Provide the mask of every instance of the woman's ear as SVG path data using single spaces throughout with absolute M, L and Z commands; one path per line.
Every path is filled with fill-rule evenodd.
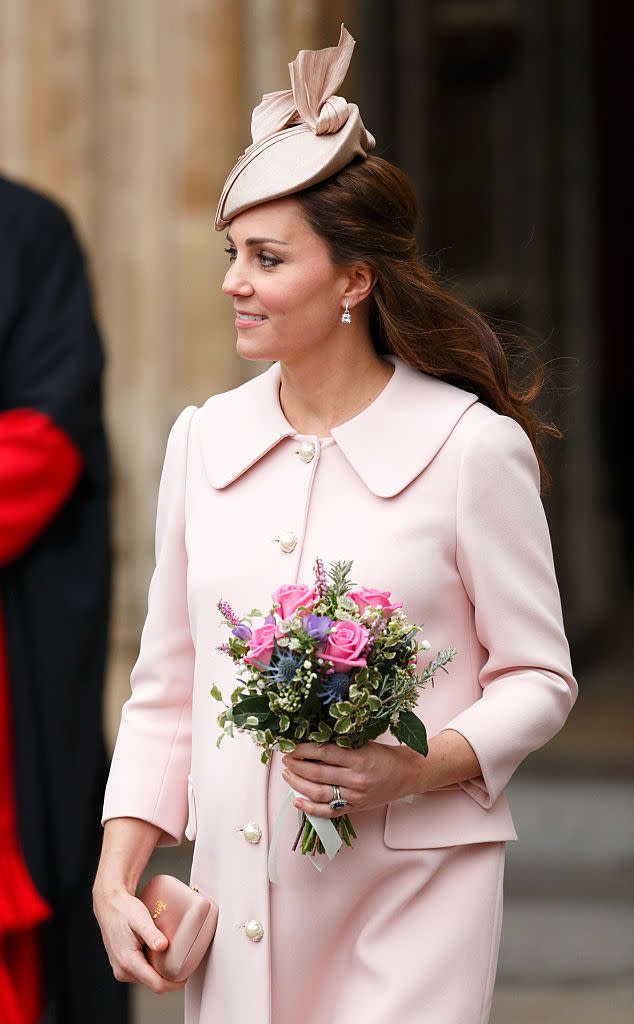
M 376 272 L 367 263 L 357 263 L 351 270 L 349 276 L 349 285 L 342 297 L 343 299 L 352 302 L 356 305 L 360 303 L 372 292 L 377 280 Z

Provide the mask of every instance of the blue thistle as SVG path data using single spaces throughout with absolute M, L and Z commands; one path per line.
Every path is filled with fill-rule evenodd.
M 275 664 L 272 663 L 263 670 L 271 682 L 277 683 L 286 686 L 290 685 L 294 678 L 297 670 L 301 664 L 304 658 L 304 654 L 299 654 L 289 651 L 280 651 L 279 655 Z
M 318 696 L 323 698 L 323 703 L 328 704 L 332 702 L 344 700 L 348 697 L 351 678 L 349 673 L 339 672 L 334 672 L 324 681 L 324 685 Z

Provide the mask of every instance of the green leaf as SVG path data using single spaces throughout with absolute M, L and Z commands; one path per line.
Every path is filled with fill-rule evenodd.
M 234 714 L 257 714 L 263 711 L 269 713 L 269 704 L 266 696 L 258 694 L 247 696 L 234 705 Z
M 210 695 L 219 701 L 223 700 L 221 691 L 215 683 L 210 690 Z
M 388 727 L 386 719 L 372 721 L 363 731 L 364 742 L 368 742 L 375 739 L 386 731 Z
M 318 743 L 327 743 L 332 735 L 332 729 L 327 724 L 322 721 L 320 721 L 318 730 L 311 732 L 308 737 L 311 740 Z
M 348 716 L 352 714 L 354 710 L 354 706 L 351 702 L 347 701 L 341 701 L 337 703 L 339 713 L 339 717 L 344 716 Z
M 270 718 L 270 714 L 266 713 L 260 713 L 256 714 L 238 714 L 234 715 L 235 724 L 240 728 L 245 726 L 254 725 L 262 728 L 266 728 L 267 724 L 276 720 Z
M 282 752 L 290 752 L 295 749 L 296 745 L 291 739 L 287 738 L 280 738 L 278 742 L 279 750 Z
M 232 692 L 230 700 L 233 705 L 239 700 L 244 688 L 241 684 Z
M 428 752 L 427 736 L 425 727 L 421 720 L 411 711 L 405 710 L 400 712 L 399 718 L 397 724 L 392 731 L 395 736 L 402 742 L 406 743 L 410 748 L 425 756 Z
M 290 719 L 286 714 L 281 714 L 279 720 L 279 728 L 280 732 L 284 732 L 288 730 L 290 726 Z
M 224 738 L 226 734 L 223 731 L 218 737 L 216 741 L 216 747 L 219 748 L 221 743 Z
M 368 698 L 368 705 L 371 711 L 377 711 L 381 708 L 382 704 L 382 700 L 378 696 L 374 695 L 370 695 Z
M 338 720 L 335 725 L 335 733 L 342 734 L 351 732 L 353 728 L 353 723 L 350 717 L 346 717 Z
M 335 738 L 335 743 L 341 747 L 351 749 L 353 742 L 351 738 L 347 736 L 339 736 Z

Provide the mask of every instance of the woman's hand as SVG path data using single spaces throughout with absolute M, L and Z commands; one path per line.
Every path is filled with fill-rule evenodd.
M 152 968 L 142 951 L 144 943 L 161 951 L 167 948 L 168 940 L 154 924 L 146 906 L 123 887 L 105 892 L 97 886 L 93 890 L 93 909 L 98 921 L 106 950 L 116 979 L 122 982 L 140 982 L 158 994 L 182 988 L 186 982 L 175 983 L 167 981 Z
M 369 809 L 419 791 L 422 756 L 405 745 L 397 746 L 370 741 L 361 748 L 353 750 L 341 748 L 336 744 L 302 743 L 281 758 L 285 767 L 282 774 L 288 785 L 304 796 L 294 801 L 294 805 L 308 814 L 331 818 L 344 815 L 355 810 Z M 329 804 L 333 797 L 332 785 L 339 786 L 341 794 L 348 802 L 347 807 L 337 810 L 330 809 Z

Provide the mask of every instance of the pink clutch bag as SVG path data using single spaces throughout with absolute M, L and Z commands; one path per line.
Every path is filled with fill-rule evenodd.
M 216 929 L 218 914 L 218 907 L 195 889 L 171 875 L 157 875 L 150 880 L 138 896 L 148 909 L 156 926 L 169 939 L 169 946 L 163 951 L 156 951 L 145 947 L 144 952 L 151 966 L 164 978 L 173 982 L 181 982 L 187 979 L 197 968 L 210 945 Z

